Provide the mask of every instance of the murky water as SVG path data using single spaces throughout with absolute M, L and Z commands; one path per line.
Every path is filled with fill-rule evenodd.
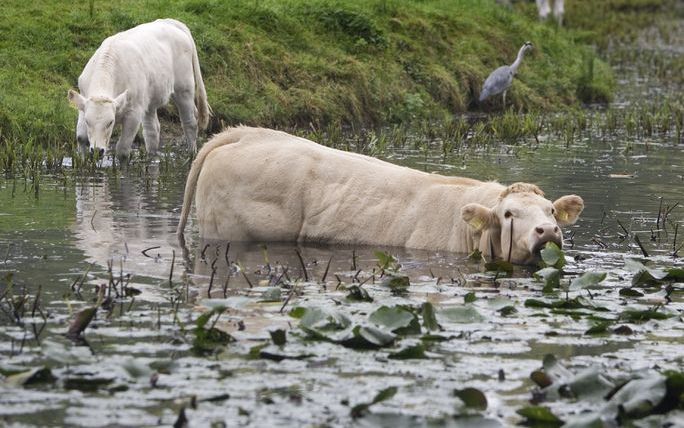
M 621 130 L 608 137 L 589 129 L 569 144 L 551 133 L 538 142 L 484 149 L 466 148 L 443 157 L 436 143 L 427 153 L 406 147 L 390 149 L 380 157 L 426 171 L 504 182 L 529 181 L 542 186 L 550 200 L 572 192 L 584 197 L 586 208 L 579 223 L 567 229 L 565 283 L 586 271 L 607 272 L 606 280 L 588 290 L 542 293 L 543 284 L 530 276 L 534 269 L 516 268 L 511 278 L 485 271 L 483 264 L 463 254 L 435 253 L 408 249 L 201 242 L 191 223 L 187 251 L 178 245 L 175 234 L 188 164 L 173 158 L 123 171 L 101 170 L 97 175 L 72 179 L 44 177 L 37 197 L 25 181 L 0 179 L 0 290 L 3 300 L 0 322 L 0 416 L 5 424 L 99 426 L 174 424 L 182 410 L 192 426 L 225 425 L 284 426 L 501 426 L 521 420 L 515 413 L 533 398 L 534 385 L 529 374 L 541 367 L 544 355 L 553 353 L 574 371 L 596 366 L 604 376 L 617 380 L 636 372 L 684 369 L 684 304 L 682 280 L 634 287 L 642 296 L 627 297 L 620 291 L 630 287 L 636 272 L 624 260 L 644 258 L 634 236 L 638 236 L 654 268 L 682 267 L 684 263 L 671 255 L 683 241 L 684 146 L 671 133 L 630 139 Z M 312 340 L 289 311 L 297 307 L 322 309 L 363 327 L 381 306 L 412 308 L 422 322 L 416 334 L 397 334 L 391 344 L 362 349 L 328 340 Z M 198 315 L 219 305 L 227 308 L 214 325 L 235 338 L 215 353 L 202 353 L 194 337 Z M 85 333 L 85 340 L 71 341 L 64 336 L 75 313 L 94 304 L 100 287 L 109 298 Z M 412 284 L 402 293 L 393 292 L 381 279 L 376 250 L 393 254 Z M 551 400 L 544 403 L 563 418 L 599 409 L 599 401 Z M 453 392 L 468 387 L 480 389 L 489 401 L 486 410 L 469 409 Z M 357 404 L 370 403 L 379 391 L 396 386 L 396 394 L 374 404 L 361 417 L 352 410 Z M 654 309 L 666 317 L 639 322 L 624 317 L 628 310 Z M 556 302 L 579 297 L 580 307 L 538 307 L 529 299 Z M 357 301 L 347 298 L 353 285 L 363 287 L 374 301 Z M 43 366 L 52 374 L 21 379 L 11 374 Z M 432 303 L 440 328 L 428 325 L 423 303 Z M 403 359 L 394 355 L 400 350 L 421 348 L 420 359 Z M 273 345 L 270 332 L 281 328 L 287 332 L 285 345 Z M 672 411 L 654 423 L 681 423 L 682 411 Z M 601 321 L 611 325 L 606 334 L 584 334 Z M 611 334 L 611 330 L 626 325 L 631 334 Z M 25 294 L 30 295 L 25 306 L 16 303 Z

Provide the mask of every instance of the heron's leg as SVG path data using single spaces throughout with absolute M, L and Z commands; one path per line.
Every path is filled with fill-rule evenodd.
M 503 94 L 503 108 L 505 111 L 506 99 L 506 92 L 508 91 L 504 91 Z

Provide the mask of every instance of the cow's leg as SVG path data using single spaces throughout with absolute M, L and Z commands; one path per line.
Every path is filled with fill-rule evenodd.
M 540 19 L 545 20 L 548 16 L 551 11 L 551 8 L 549 2 L 551 0 L 536 0 L 536 3 L 538 8 L 538 12 Z
M 174 93 L 173 98 L 179 112 L 181 123 L 184 133 L 186 142 L 189 149 L 194 152 L 197 150 L 196 141 L 198 133 L 197 114 L 197 109 L 194 102 L 194 95 L 190 90 Z
M 159 149 L 160 133 L 160 126 L 157 114 L 157 110 L 155 109 L 146 113 L 143 120 L 143 135 L 148 155 L 155 155 Z
M 84 156 L 88 153 L 89 142 L 87 134 L 87 128 L 85 123 L 84 114 L 82 111 L 79 111 L 76 129 L 76 138 L 77 140 L 79 153 Z
M 132 144 L 140 124 L 140 120 L 138 115 L 132 114 L 123 118 L 121 134 L 116 145 L 116 154 L 118 158 L 123 159 L 128 158 L 130 155 Z
M 564 0 L 555 0 L 553 6 L 553 14 L 559 26 L 562 26 L 564 11 Z

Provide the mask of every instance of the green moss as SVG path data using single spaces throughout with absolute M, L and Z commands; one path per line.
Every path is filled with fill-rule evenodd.
M 75 3 L 62 0 L 6 0 L 0 12 L 0 141 L 35 141 L 45 144 L 71 147 L 77 112 L 67 104 L 66 91 L 75 86 L 82 68 L 105 37 L 138 24 L 166 16 L 183 20 L 191 29 L 197 43 L 210 102 L 215 112 L 214 131 L 223 125 L 239 123 L 268 126 L 319 125 L 335 123 L 362 125 L 445 117 L 477 107 L 475 100 L 485 78 L 495 67 L 512 62 L 523 41 L 532 40 L 537 47 L 522 66 L 508 98 L 515 106 L 529 110 L 554 108 L 583 101 L 609 101 L 614 86 L 610 70 L 600 59 L 592 59 L 593 69 L 586 69 L 589 21 L 568 9 L 568 22 L 577 22 L 583 31 L 560 29 L 539 22 L 528 4 L 513 12 L 490 1 L 460 0 L 397 1 L 259 0 L 249 1 L 225 0 L 81 2 Z M 612 0 L 610 4 L 644 3 L 644 8 L 653 3 L 645 0 Z

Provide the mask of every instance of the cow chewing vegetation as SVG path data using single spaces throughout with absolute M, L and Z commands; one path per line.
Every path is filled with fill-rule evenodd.
M 124 158 L 130 154 L 132 143 L 142 122 L 143 135 L 148 153 L 155 154 L 159 148 L 160 130 L 157 109 L 167 104 L 171 98 L 177 107 L 188 148 L 195 152 L 198 127 L 206 130 L 211 112 L 201 74 L 196 46 L 188 27 L 181 22 L 171 19 L 161 19 L 150 23 L 143 24 L 105 39 L 86 65 L 78 80 L 79 93 L 69 89 L 68 98 L 79 110 L 76 133 L 80 149 L 84 152 L 89 147 L 102 153 L 107 149 L 114 126 L 120 124 L 122 128 L 116 147 L 117 157 Z
M 336 150 L 283 132 L 263 128 L 235 127 L 216 135 L 201 149 L 192 165 L 186 184 L 183 206 L 177 232 L 181 240 L 194 197 L 201 238 L 237 241 L 281 241 L 393 246 L 467 253 L 477 249 L 485 255 L 502 258 L 518 264 L 531 263 L 538 259 L 541 248 L 549 241 L 562 246 L 562 233 L 559 226 L 574 224 L 584 207 L 582 198 L 575 195 L 562 196 L 553 203 L 543 197 L 543 192 L 534 184 L 516 183 L 507 187 L 495 182 L 484 182 L 467 178 L 430 174 L 388 163 L 368 156 Z

